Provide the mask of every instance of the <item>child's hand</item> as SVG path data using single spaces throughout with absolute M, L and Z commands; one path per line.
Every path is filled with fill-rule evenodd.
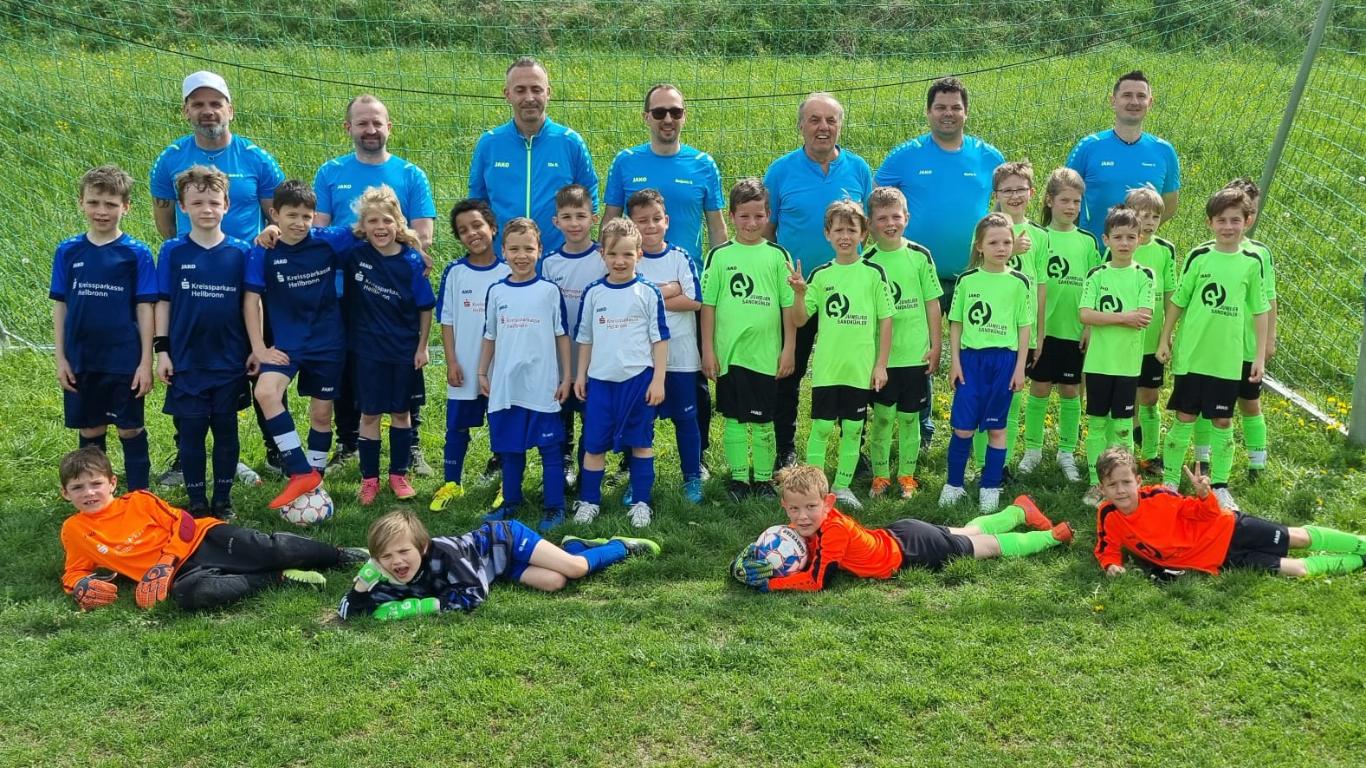
M 718 373 L 718 364 L 714 352 L 710 349 L 704 349 L 702 353 L 702 371 L 705 377 L 710 380 L 716 380 Z
M 1168 341 L 1165 337 L 1160 340 L 1157 348 L 1155 351 L 1155 356 L 1158 361 L 1165 365 L 1169 363 L 1171 359 L 1171 355 L 1170 346 Z
M 1189 466 L 1183 465 L 1182 469 L 1187 479 L 1190 483 L 1196 497 L 1203 500 L 1210 494 L 1211 490 L 1210 481 L 1208 477 L 1202 474 L 1198 474 Z
M 266 248 L 274 248 L 281 234 L 281 229 L 274 224 L 270 224 L 262 230 L 255 239 L 254 244 Z
M 574 392 L 577 399 L 581 402 L 586 402 L 586 378 L 580 377 L 574 382 Z
M 434 268 L 434 263 L 432 258 L 425 250 L 417 249 L 417 251 L 423 263 L 423 276 L 426 277 L 430 276 Z
M 453 358 L 448 360 L 447 373 L 447 380 L 449 385 L 453 387 L 463 387 L 464 377 L 463 369 L 457 361 Z
M 1088 326 L 1083 330 L 1079 344 L 1079 348 L 1084 355 L 1089 345 L 1090 337 L 1090 326 Z
M 937 372 L 942 351 L 940 344 L 932 344 L 929 348 L 923 360 L 927 368 L 926 372 L 928 376 L 932 376 Z
M 780 353 L 778 370 L 775 378 L 780 379 L 786 378 L 792 375 L 795 371 L 795 350 L 784 348 Z
M 374 586 L 389 580 L 382 568 L 374 559 L 368 559 L 361 567 L 353 583 L 353 588 L 359 592 L 369 592 Z
M 572 390 L 572 383 L 567 379 L 560 382 L 555 391 L 554 396 L 557 403 L 563 404 L 568 398 Z
M 1259 383 L 1262 381 L 1264 374 L 1264 361 L 1253 361 L 1251 365 L 1248 380 L 1251 383 Z
M 158 353 L 156 373 L 159 380 L 164 384 L 171 385 L 174 374 L 174 370 L 173 365 L 167 353 L 162 352 Z
M 773 566 L 766 560 L 758 557 L 757 545 L 751 544 L 739 553 L 731 565 L 731 572 L 734 578 L 748 586 L 767 591 L 767 581 L 773 574 Z
M 168 596 L 169 588 L 174 572 L 173 566 L 175 561 L 173 555 L 163 555 L 153 566 L 146 571 L 136 589 L 135 596 L 137 605 L 144 610 L 150 609 L 157 603 L 163 600 Z
M 419 370 L 426 366 L 429 361 L 429 354 L 426 346 L 424 345 L 415 352 L 413 360 L 414 368 L 415 370 Z
M 146 365 L 139 365 L 134 374 L 130 388 L 134 393 L 135 397 L 141 398 L 151 391 L 155 380 L 152 368 L 150 364 Z
M 73 371 L 64 356 L 58 356 L 56 360 L 56 371 L 57 379 L 61 388 L 66 391 L 72 392 L 76 392 L 76 379 Z
M 795 266 L 789 266 L 789 275 L 787 281 L 796 296 L 804 296 L 807 289 L 807 283 L 804 279 L 800 261 L 796 261 Z
M 647 390 L 645 398 L 646 404 L 652 406 L 657 406 L 664 401 L 665 393 L 664 382 L 662 377 L 656 376 L 651 382 Z
M 1112 577 L 1122 575 L 1127 572 L 1123 565 L 1111 565 L 1106 567 L 1106 575 Z
M 662 283 L 656 286 L 660 292 L 661 298 L 666 300 L 683 294 L 681 284 L 677 281 Z
M 1011 392 L 1019 392 L 1024 390 L 1026 385 L 1026 378 L 1025 371 L 1023 366 L 1017 366 L 1014 371 L 1010 381 L 1009 388 Z
M 112 581 L 115 575 L 101 576 L 93 574 L 84 577 L 78 581 L 73 589 L 72 595 L 81 611 L 87 611 L 113 603 L 117 598 L 118 591 L 116 586 Z
M 871 378 L 870 385 L 875 392 L 879 391 L 886 385 L 888 378 L 887 368 L 883 366 L 875 366 Z
M 274 347 L 269 347 L 254 354 L 256 361 L 260 364 L 265 364 L 279 366 L 284 366 L 289 364 L 290 360 L 286 353 Z
M 1140 308 L 1123 313 L 1124 319 L 1122 324 L 1135 329 L 1141 330 L 1145 329 L 1151 323 L 1152 315 L 1152 311 L 1145 308 Z
M 950 378 L 950 388 L 956 390 L 957 386 L 965 383 L 964 375 L 960 363 L 956 360 L 951 363 Z
M 1032 242 L 1028 234 L 1027 229 L 1022 229 L 1019 234 L 1015 237 L 1012 253 L 1012 255 L 1020 255 L 1028 252 L 1032 246 Z

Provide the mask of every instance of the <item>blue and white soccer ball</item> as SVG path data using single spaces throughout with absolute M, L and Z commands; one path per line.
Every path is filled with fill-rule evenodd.
M 301 495 L 289 504 L 280 509 L 280 515 L 286 521 L 298 526 L 305 527 L 321 523 L 329 519 L 334 515 L 335 509 L 333 501 L 325 489 L 320 485 L 317 489 Z
M 773 568 L 775 576 L 785 576 L 802 570 L 807 566 L 808 552 L 804 539 L 791 526 L 775 525 L 763 531 L 755 542 L 759 556 L 766 560 Z

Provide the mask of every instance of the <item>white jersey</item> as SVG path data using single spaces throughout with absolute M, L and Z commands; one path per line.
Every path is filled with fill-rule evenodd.
M 477 367 L 484 337 L 485 313 L 485 299 L 490 287 L 510 274 L 510 268 L 499 259 L 486 266 L 472 265 L 465 258 L 449 264 L 443 273 L 437 297 L 436 313 L 438 324 L 452 328 L 454 361 L 447 361 L 447 366 L 457 361 L 464 373 L 464 383 L 459 387 L 447 386 L 447 399 L 472 400 L 479 396 Z
M 656 285 L 675 282 L 681 286 L 683 296 L 698 301 L 701 295 L 700 282 L 693 262 L 686 252 L 676 246 L 666 243 L 664 250 L 658 254 L 644 253 L 637 266 L 637 274 Z M 693 310 L 685 311 L 665 310 L 665 316 L 669 332 L 669 355 L 666 369 L 670 372 L 700 372 L 700 355 L 697 340 L 697 312 Z
M 655 342 L 669 340 L 669 331 L 659 290 L 651 283 L 635 275 L 630 282 L 619 284 L 608 283 L 606 278 L 593 282 L 584 293 L 576 326 L 575 342 L 592 345 L 588 377 L 602 381 L 619 382 L 628 380 L 653 365 L 652 347 Z
M 492 285 L 487 293 L 484 338 L 495 341 L 495 351 L 489 372 L 490 390 L 488 410 L 494 412 L 517 406 L 540 412 L 558 412 L 561 408 L 554 395 L 561 379 L 557 353 L 557 338 L 567 334 L 564 304 L 557 288 L 546 280 L 536 278 L 523 282 L 514 282 L 507 278 Z
M 552 251 L 539 261 L 541 276 L 558 287 L 564 300 L 568 321 L 572 323 L 578 316 L 582 295 L 589 284 L 604 277 L 607 272 L 598 243 L 594 243 L 588 250 L 580 253 L 569 253 L 562 248 Z M 571 371 L 577 371 L 578 349 L 577 344 L 573 344 L 571 354 Z

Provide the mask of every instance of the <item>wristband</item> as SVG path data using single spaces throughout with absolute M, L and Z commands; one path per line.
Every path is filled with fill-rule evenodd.
M 152 340 L 152 348 L 154 353 L 169 353 L 170 344 L 169 343 L 169 336 L 154 336 Z

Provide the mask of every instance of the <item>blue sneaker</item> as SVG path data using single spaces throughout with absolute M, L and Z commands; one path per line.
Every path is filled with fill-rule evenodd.
M 480 519 L 485 522 L 494 522 L 515 519 L 516 515 L 516 510 L 506 505 L 502 505 L 493 509 Z
M 693 504 L 698 504 L 702 503 L 703 499 L 702 478 L 697 477 L 686 480 L 683 487 L 683 492 L 688 501 Z
M 622 500 L 623 505 L 628 507 L 634 504 L 632 490 L 629 483 L 624 490 Z
M 562 508 L 544 509 L 543 518 L 537 526 L 538 532 L 544 534 L 561 525 L 565 522 L 565 513 Z

